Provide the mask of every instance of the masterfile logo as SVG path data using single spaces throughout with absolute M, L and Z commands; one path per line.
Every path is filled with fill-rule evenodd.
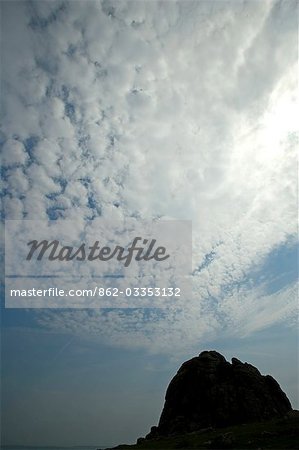
M 71 261 L 75 259 L 79 261 L 107 261 L 115 257 L 118 261 L 123 261 L 125 268 L 129 266 L 133 258 L 137 261 L 148 261 L 152 259 L 159 261 L 163 261 L 170 257 L 170 255 L 166 253 L 166 248 L 163 246 L 156 246 L 156 239 L 144 239 L 141 237 L 135 237 L 132 243 L 127 250 L 125 248 L 118 245 L 113 249 L 108 246 L 102 246 L 101 248 L 99 241 L 95 241 L 90 247 L 85 243 L 81 244 L 78 248 L 70 246 L 62 246 L 58 240 L 50 241 L 44 240 L 40 241 L 34 240 L 30 241 L 27 245 L 31 247 L 26 259 L 30 261 L 35 254 L 37 254 L 37 260 L 41 261 L 45 255 L 49 261 L 59 260 L 60 261 Z M 138 241 L 141 241 L 141 245 L 138 246 Z
M 182 307 L 182 303 L 191 295 L 190 283 L 192 252 L 192 230 L 190 221 L 163 220 L 143 221 L 131 218 L 118 223 L 101 218 L 88 221 L 76 221 L 58 220 L 52 221 L 6 220 L 5 235 L 6 307 L 23 308 L 107 308 L 166 307 Z

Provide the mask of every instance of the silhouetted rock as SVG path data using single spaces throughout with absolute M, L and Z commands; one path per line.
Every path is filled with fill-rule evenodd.
M 264 376 L 253 366 L 247 363 L 243 363 L 236 358 L 232 358 L 232 363 L 228 362 L 222 355 L 215 351 L 204 351 L 198 356 L 184 363 L 170 383 L 166 392 L 165 403 L 158 426 L 152 428 L 151 432 L 145 437 L 148 439 L 175 434 L 182 434 L 209 427 L 219 427 L 244 423 L 257 422 L 276 417 L 282 417 L 292 410 L 291 404 L 275 379 L 268 375 Z M 223 446 L 230 446 L 231 442 L 223 442 Z

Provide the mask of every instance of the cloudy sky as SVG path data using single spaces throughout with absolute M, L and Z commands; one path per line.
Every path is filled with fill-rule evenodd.
M 1 78 L 3 129 L 1 133 L 2 165 L 3 219 L 33 219 L 88 220 L 100 216 L 115 221 L 133 217 L 139 221 L 158 218 L 193 220 L 192 276 L 193 296 L 185 299 L 184 308 L 168 310 L 2 310 L 3 339 L 3 417 L 4 437 L 6 444 L 83 445 L 107 445 L 133 441 L 158 421 L 167 384 L 183 361 L 205 349 L 214 349 L 257 365 L 263 373 L 271 373 L 280 383 L 295 407 L 299 407 L 296 395 L 297 369 L 297 162 L 297 2 L 292 0 L 278 1 L 53 1 L 2 1 L 2 59 Z

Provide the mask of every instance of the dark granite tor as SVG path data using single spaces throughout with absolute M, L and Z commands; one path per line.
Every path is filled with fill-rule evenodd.
M 236 358 L 232 358 L 232 363 L 228 362 L 222 355 L 215 351 L 203 351 L 200 355 L 184 363 L 170 383 L 166 393 L 165 404 L 157 427 L 152 427 L 151 432 L 147 435 L 147 439 L 163 436 L 186 433 L 210 427 L 220 427 L 245 423 L 262 421 L 276 417 L 282 417 L 293 409 L 286 395 L 281 389 L 275 379 L 268 375 L 264 376 L 253 366 L 247 363 L 243 363 Z

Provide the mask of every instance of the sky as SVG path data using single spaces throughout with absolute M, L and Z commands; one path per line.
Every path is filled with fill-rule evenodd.
M 5 309 L 2 293 L 2 434 L 4 443 L 26 445 L 110 445 L 133 442 L 157 423 L 163 404 L 166 387 L 182 363 L 206 349 L 217 349 L 229 359 L 233 356 L 256 365 L 263 374 L 269 373 L 277 379 L 295 407 L 299 408 L 298 395 L 297 277 L 298 273 L 297 214 L 298 72 L 298 30 L 297 1 L 55 1 L 1 1 L 1 54 L 2 130 L 0 136 L 2 151 L 2 226 L 5 219 L 56 220 L 91 220 L 100 216 L 113 222 L 133 217 L 137 221 L 159 219 L 192 220 L 192 296 L 185 298 L 183 308 L 169 310 L 115 309 L 56 310 L 48 309 Z

